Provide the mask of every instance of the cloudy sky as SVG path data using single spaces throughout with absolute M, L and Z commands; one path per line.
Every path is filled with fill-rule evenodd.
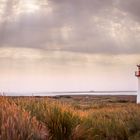
M 11 92 L 24 92 L 53 91 L 76 90 L 137 90 L 137 80 L 134 75 L 134 71 L 136 70 L 136 64 L 140 63 L 140 0 L 0 0 L 0 91 Z

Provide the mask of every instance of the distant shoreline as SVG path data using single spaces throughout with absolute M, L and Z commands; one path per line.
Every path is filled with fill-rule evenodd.
M 72 100 L 77 101 L 83 101 L 81 102 L 86 101 L 90 102 L 95 101 L 102 102 L 117 103 L 127 103 L 127 102 L 131 103 L 135 103 L 136 101 L 136 95 L 58 95 L 54 96 L 8 96 L 6 97 L 13 98 L 25 98 L 29 99 L 27 98 L 43 99 L 48 98 L 56 100 L 64 101 L 68 101 L 68 102 Z
M 22 92 L 3 92 L 2 91 L 1 96 L 60 96 L 67 95 L 65 96 L 70 95 L 70 96 L 73 95 L 78 95 L 82 96 L 86 95 L 84 96 L 90 95 L 94 95 L 92 96 L 97 95 L 102 95 L 100 96 L 107 95 L 126 95 L 124 96 L 131 95 L 137 95 L 137 91 L 133 90 L 131 91 L 61 91 L 45 92 L 31 92 L 33 93 L 29 92 L 25 92 L 21 93 Z

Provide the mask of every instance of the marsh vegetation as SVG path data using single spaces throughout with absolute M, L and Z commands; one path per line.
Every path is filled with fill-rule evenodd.
M 128 100 L 122 98 L 108 97 L 102 97 L 104 98 L 96 97 L 91 97 L 87 96 L 81 97 L 65 97 L 51 98 L 43 97 L 45 98 L 29 97 L 0 97 L 0 140 L 140 140 L 140 106 L 133 103 L 133 99 L 131 98 Z

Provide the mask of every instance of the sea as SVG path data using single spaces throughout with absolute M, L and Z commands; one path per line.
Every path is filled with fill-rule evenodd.
M 1 93 L 1 96 L 59 96 L 72 95 L 70 96 L 74 95 L 72 96 L 77 95 L 84 95 L 82 96 L 86 95 L 90 95 L 88 96 L 93 95 L 137 95 L 137 91 L 64 91 L 60 92 L 62 91 L 56 92 L 57 91 L 53 92 L 31 92 L 33 93 L 29 92 L 31 93 L 27 92 L 22 93 L 18 92 L 19 93 L 13 92 Z

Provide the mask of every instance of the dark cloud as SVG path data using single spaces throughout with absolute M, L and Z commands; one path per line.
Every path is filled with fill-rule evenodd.
M 41 5 L 42 9 L 33 13 L 29 13 L 23 12 L 17 15 L 13 5 L 18 5 L 16 1 L 8 1 L 5 8 L 3 14 L 0 16 L 5 20 L 1 20 L 0 25 L 0 45 L 1 47 L 5 46 L 35 48 L 40 48 L 50 50 L 70 51 L 74 52 L 97 53 L 118 54 L 123 54 L 140 53 L 140 43 L 139 39 L 140 35 L 140 24 L 138 19 L 140 14 L 139 5 L 140 7 L 140 2 L 137 0 L 127 0 L 122 1 L 116 0 L 105 0 L 107 1 L 97 0 L 51 0 L 53 1 L 48 1 L 48 5 Z M 52 8 L 52 11 L 47 13 L 47 8 Z
M 138 0 L 125 0 L 121 1 L 121 0 L 118 2 L 118 7 L 125 12 L 135 20 L 136 20 L 140 21 L 140 1 Z

